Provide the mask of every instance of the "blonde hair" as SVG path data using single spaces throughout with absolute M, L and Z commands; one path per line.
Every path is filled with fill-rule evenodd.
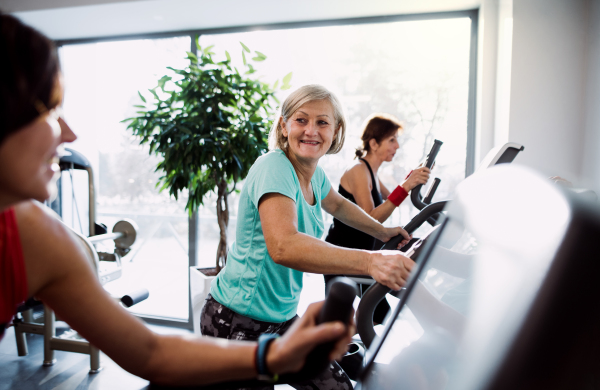
M 341 104 L 336 96 L 324 87 L 316 84 L 306 85 L 291 93 L 284 101 L 269 134 L 269 150 L 280 149 L 287 152 L 288 146 L 288 139 L 283 134 L 283 129 L 280 118 L 285 122 L 301 107 L 308 102 L 320 100 L 326 100 L 332 105 L 334 112 L 334 117 L 336 124 L 337 132 L 327 153 L 328 154 L 337 154 L 342 148 L 345 140 L 346 122 Z

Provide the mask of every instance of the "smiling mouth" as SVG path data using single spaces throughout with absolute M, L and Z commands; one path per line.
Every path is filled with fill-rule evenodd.
M 310 145 L 317 145 L 320 143 L 316 141 L 304 141 L 302 140 L 299 142 L 304 143 Z

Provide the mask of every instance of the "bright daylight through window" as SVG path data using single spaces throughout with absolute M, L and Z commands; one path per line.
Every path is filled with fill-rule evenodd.
M 420 163 L 436 138 L 444 142 L 432 176 L 443 179 L 435 199 L 450 199 L 457 183 L 465 177 L 471 23 L 469 17 L 417 21 L 397 22 L 201 35 L 200 42 L 203 48 L 211 44 L 218 60 L 228 50 L 234 62 L 241 63 L 241 43 L 268 56 L 266 61 L 254 64 L 263 80 L 270 83 L 293 71 L 292 89 L 277 93 L 281 101 L 294 89 L 309 83 L 322 84 L 340 96 L 348 121 L 348 132 L 344 149 L 339 154 L 322 159 L 321 164 L 335 188 L 360 143 L 361 124 L 370 113 L 379 112 L 391 113 L 404 123 L 406 131 L 398 138 L 401 146 L 392 163 L 382 165 L 379 177 L 391 189 Z M 125 260 L 124 277 L 106 286 L 115 295 L 141 286 L 150 289 L 150 298 L 131 309 L 136 313 L 185 320 L 188 316 L 188 216 L 184 209 L 185 199 L 174 200 L 154 187 L 160 174 L 154 172 L 157 160 L 131 136 L 122 120 L 133 115 L 140 101 L 139 92 L 155 87 L 159 78 L 170 72 L 165 67 L 185 67 L 185 52 L 190 50 L 191 37 L 107 42 L 64 46 L 59 50 L 66 84 L 65 116 L 80 138 L 71 147 L 86 155 L 93 165 L 97 179 L 98 220 L 110 226 L 121 218 L 132 218 L 139 226 L 139 240 Z M 200 212 L 199 266 L 213 266 L 219 237 L 214 201 L 206 201 Z M 385 224 L 406 224 L 417 211 L 409 202 L 405 202 Z M 229 244 L 234 241 L 238 198 L 235 192 L 230 198 Z M 78 199 L 78 205 L 85 204 L 85 199 Z

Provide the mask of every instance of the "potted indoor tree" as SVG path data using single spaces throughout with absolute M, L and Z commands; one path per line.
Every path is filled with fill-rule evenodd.
M 229 220 L 228 196 L 236 187 L 236 183 L 245 178 L 256 159 L 268 150 L 267 139 L 277 100 L 274 94 L 280 83 L 270 85 L 258 79 L 251 61 L 260 62 L 266 59 L 265 55 L 257 51 L 248 61 L 246 57 L 252 51 L 241 42 L 244 68 L 241 72 L 233 65 L 229 53 L 225 51 L 225 58 L 217 61 L 211 46 L 202 49 L 196 37 L 197 54 L 188 51 L 189 66 L 182 69 L 169 68 L 172 73 L 159 79 L 156 87 L 149 90 L 152 98 L 148 100 L 139 92 L 143 105 L 137 105 L 137 116 L 124 120 L 133 134 L 139 138 L 139 143 L 149 145 L 149 153 L 158 155 L 160 159 L 156 169 L 162 173 L 157 187 L 167 191 L 177 199 L 182 191 L 187 190 L 188 196 L 186 208 L 191 214 L 202 204 L 207 194 L 215 192 L 217 196 L 217 218 L 220 230 L 220 239 L 216 256 L 216 267 L 212 272 L 215 276 L 226 264 L 227 248 L 227 227 Z M 283 78 L 280 89 L 289 89 L 291 73 Z M 204 274 L 210 274 L 211 270 L 203 269 Z

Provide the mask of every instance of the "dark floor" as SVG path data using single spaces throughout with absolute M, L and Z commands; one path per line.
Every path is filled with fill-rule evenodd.
M 129 390 L 146 389 L 148 382 L 125 371 L 117 365 L 105 355 L 101 354 L 101 364 L 103 368 L 98 374 L 89 374 L 89 356 L 75 353 L 56 351 L 55 356 L 57 361 L 53 366 L 47 367 L 42 366 L 43 354 L 43 335 L 27 334 L 29 356 L 18 357 L 13 328 L 8 328 L 0 345 L 0 390 L 15 389 L 23 390 L 30 389 L 64 390 L 75 389 L 79 390 L 92 389 Z M 172 333 L 182 333 L 181 329 L 174 329 Z M 154 331 L 165 332 L 164 328 L 160 331 L 152 327 Z

